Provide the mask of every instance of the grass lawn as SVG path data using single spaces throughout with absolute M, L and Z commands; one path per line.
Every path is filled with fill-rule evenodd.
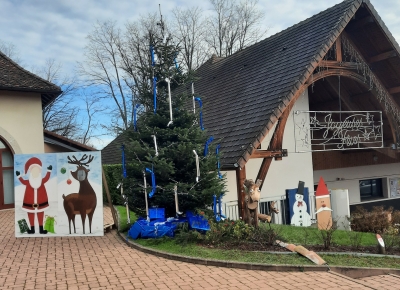
M 300 244 L 304 246 L 311 245 L 319 245 L 323 244 L 318 229 L 313 227 L 296 227 L 288 225 L 281 225 L 271 224 L 272 227 L 277 230 L 281 239 L 287 242 L 295 244 Z M 333 235 L 333 243 L 337 245 L 346 246 L 355 246 L 356 238 L 360 238 L 359 246 L 374 246 L 378 244 L 374 233 L 365 233 L 349 231 L 341 230 L 336 230 Z M 269 225 L 263 224 L 264 227 Z
M 202 247 L 193 243 L 189 243 L 185 245 L 177 244 L 173 238 L 161 238 L 159 239 L 137 239 L 134 242 L 143 246 L 165 252 L 173 254 L 209 259 L 266 264 L 312 265 L 315 265 L 306 258 L 297 254 L 275 254 L 263 252 L 247 252 L 236 250 L 226 250 Z M 330 266 L 347 266 L 364 267 L 393 268 L 400 269 L 400 258 L 384 257 L 374 257 L 347 255 L 322 254 L 320 255 Z M 308 228 L 295 227 L 287 225 L 270 225 L 279 232 L 279 237 L 283 240 L 298 245 L 322 245 L 317 229 L 312 227 Z M 334 234 L 333 242 L 338 245 L 353 246 L 355 238 L 360 238 L 360 246 L 376 246 L 377 242 L 374 234 L 370 233 L 361 233 L 338 230 Z M 126 233 L 131 226 L 127 224 L 126 213 L 126 208 L 123 206 L 116 206 L 119 213 L 119 226 L 120 232 Z M 135 214 L 131 211 L 131 224 L 133 224 L 137 218 Z M 263 223 L 262 226 L 268 226 Z
M 118 229 L 120 232 L 124 232 L 129 230 L 131 226 L 137 219 L 137 218 L 136 214 L 132 211 L 130 211 L 130 223 L 127 222 L 127 213 L 126 208 L 127 207 L 118 205 L 114 207 L 117 209 L 118 219 Z

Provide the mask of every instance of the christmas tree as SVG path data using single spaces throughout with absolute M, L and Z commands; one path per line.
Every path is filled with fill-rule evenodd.
M 214 195 L 220 196 L 224 191 L 224 181 L 217 168 L 218 156 L 215 149 L 217 145 L 202 127 L 201 112 L 198 106 L 195 113 L 193 109 L 188 109 L 188 104 L 194 102 L 194 95 L 180 94 L 171 94 L 177 86 L 188 85 L 194 80 L 192 74 L 180 71 L 176 59 L 179 52 L 179 46 L 173 43 L 172 37 L 166 35 L 163 21 L 158 22 L 159 32 L 150 31 L 148 36 L 149 44 L 149 63 L 141 68 L 143 72 L 147 72 L 150 87 L 142 90 L 140 97 L 142 112 L 134 124 L 133 129 L 126 133 L 129 137 L 129 142 L 125 143 L 127 178 L 123 185 L 129 187 L 129 207 L 143 216 L 145 207 L 144 176 L 146 180 L 149 207 L 165 208 L 166 216 L 176 216 L 174 188 L 179 192 L 179 210 L 183 212 L 190 210 L 203 209 L 208 206 L 212 206 Z

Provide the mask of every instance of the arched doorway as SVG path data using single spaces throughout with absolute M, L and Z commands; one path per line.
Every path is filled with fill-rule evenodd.
M 14 208 L 14 173 L 13 175 L 14 168 L 13 153 L 4 141 L 0 137 L 0 210 L 3 209 Z

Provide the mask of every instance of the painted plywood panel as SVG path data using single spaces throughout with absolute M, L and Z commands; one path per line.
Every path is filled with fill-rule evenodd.
M 14 164 L 15 176 L 14 180 L 15 192 L 15 237 L 80 236 L 104 236 L 101 163 L 101 152 L 94 152 L 86 152 L 39 154 L 18 154 L 14 156 Z

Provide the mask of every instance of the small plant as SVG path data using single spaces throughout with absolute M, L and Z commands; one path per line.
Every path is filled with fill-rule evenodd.
M 308 244 L 308 243 L 310 236 L 310 231 L 308 227 L 302 227 L 304 235 L 303 234 L 304 240 L 304 246 L 307 246 Z
M 318 239 L 322 242 L 325 250 L 330 250 L 330 249 L 333 244 L 333 238 L 335 233 L 337 229 L 337 222 L 333 220 L 332 224 L 329 222 L 326 227 L 326 229 L 321 229 L 315 232 L 314 233 Z
M 254 229 L 253 234 L 252 232 L 251 240 L 257 242 L 261 247 L 266 246 L 264 245 L 270 246 L 274 245 L 277 239 L 281 239 L 279 238 L 282 228 L 276 228 L 272 227 L 270 223 L 268 223 L 268 226 L 260 226 Z
M 186 223 L 182 223 L 184 224 L 180 224 L 177 230 L 177 232 L 174 240 L 176 244 L 181 244 L 179 245 L 185 246 L 192 243 L 197 243 L 203 240 L 204 240 L 204 235 L 199 232 L 195 230 L 190 230 L 188 224 Z
M 364 233 L 365 232 L 347 231 L 346 232 L 349 238 L 351 247 L 357 250 L 360 248 L 362 240 Z
M 400 247 L 400 239 L 399 230 L 398 228 L 394 226 L 390 226 L 382 235 L 385 245 L 385 250 L 388 251 L 395 247 Z

